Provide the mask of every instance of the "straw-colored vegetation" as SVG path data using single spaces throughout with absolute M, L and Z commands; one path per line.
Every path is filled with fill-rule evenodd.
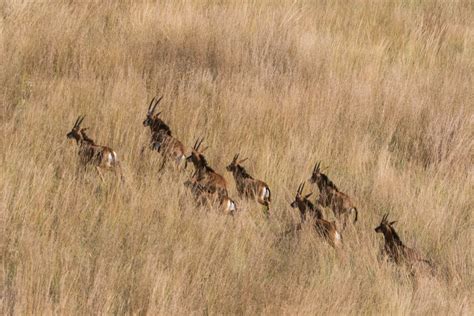
M 164 1 L 158 4 L 145 1 L 5 1 L 0 4 L 0 85 L 1 121 L 0 212 L 2 225 L 0 256 L 2 264 L 0 304 L 3 314 L 94 314 L 98 313 L 201 314 L 472 314 L 473 272 L 473 126 L 474 18 L 472 1 L 247 1 Z M 170 167 L 158 175 L 161 158 L 157 152 L 139 152 L 149 142 L 150 132 L 142 126 L 148 104 L 153 96 L 163 94 L 162 117 L 171 126 L 174 135 L 190 148 L 198 136 L 204 136 L 208 161 L 230 184 L 230 193 L 241 211 L 235 218 L 196 208 L 189 191 L 182 185 L 192 171 L 179 172 Z M 288 206 L 300 182 L 308 179 L 315 161 L 322 160 L 323 170 L 359 207 L 359 221 L 344 232 L 344 249 L 336 252 L 306 226 L 299 236 L 280 237 L 283 231 L 299 220 L 298 213 Z M 385 212 L 389 212 L 403 241 L 435 262 L 439 272 L 435 278 L 419 275 L 412 279 L 405 269 L 377 260 L 383 237 L 373 232 Z M 77 144 L 65 138 L 79 114 L 87 115 L 83 124 L 97 143 L 114 148 L 122 162 L 126 183 L 120 184 L 112 173 L 107 173 L 103 184 L 93 168 L 85 171 L 78 167 Z M 250 173 L 269 184 L 273 194 L 269 219 L 264 216 L 260 204 L 238 200 L 232 175 L 224 169 L 238 151 Z

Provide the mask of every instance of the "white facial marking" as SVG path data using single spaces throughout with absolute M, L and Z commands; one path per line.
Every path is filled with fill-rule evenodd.
M 341 236 L 339 232 L 336 231 L 335 236 L 336 240 L 341 240 Z

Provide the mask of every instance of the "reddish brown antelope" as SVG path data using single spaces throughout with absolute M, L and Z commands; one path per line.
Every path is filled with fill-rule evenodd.
M 268 185 L 264 182 L 260 180 L 255 179 L 249 175 L 243 166 L 241 164 L 248 158 L 237 161 L 240 154 L 236 154 L 230 164 L 226 168 L 227 171 L 232 172 L 235 181 L 238 194 L 240 198 L 244 197 L 248 199 L 256 199 L 258 203 L 267 207 L 268 208 L 271 201 L 271 192 Z
M 207 190 L 207 188 L 200 183 L 200 179 L 198 177 L 198 171 L 196 170 L 193 175 L 191 179 L 185 182 L 184 181 L 184 185 L 190 189 L 199 206 L 212 205 L 210 206 L 217 204 L 219 209 L 225 213 L 233 216 L 237 209 L 235 202 L 231 199 L 229 197 L 217 194 L 217 192 L 211 193 Z
M 85 116 L 79 116 L 70 132 L 66 136 L 70 139 L 75 139 L 79 147 L 79 153 L 80 160 L 83 165 L 94 165 L 102 181 L 104 181 L 104 179 L 100 169 L 111 170 L 117 175 L 117 169 L 119 169 L 121 178 L 123 181 L 123 177 L 119 162 L 116 154 L 111 148 L 104 146 L 96 145 L 94 141 L 86 135 L 87 128 L 80 129 L 80 126 Z
M 330 207 L 334 213 L 335 217 L 342 222 L 342 228 L 346 228 L 347 221 L 351 213 L 355 213 L 354 224 L 358 218 L 358 211 L 351 199 L 348 195 L 340 191 L 337 187 L 320 169 L 320 161 L 314 167 L 311 178 L 309 179 L 310 183 L 316 183 L 320 192 L 320 195 L 317 201 L 322 207 Z
M 201 186 L 205 188 L 208 192 L 212 194 L 217 192 L 220 197 L 228 197 L 227 183 L 224 177 L 217 173 L 209 166 L 207 161 L 202 153 L 208 148 L 205 148 L 200 151 L 200 147 L 204 139 L 197 139 L 194 145 L 191 153 L 186 159 L 186 167 L 188 162 L 192 162 L 194 166 L 197 173 L 197 177 Z
M 382 233 L 384 236 L 385 242 L 383 250 L 383 255 L 392 261 L 399 265 L 402 264 L 406 264 L 412 269 L 419 267 L 426 269 L 432 273 L 434 272 L 432 263 L 428 260 L 424 259 L 420 253 L 416 250 L 405 246 L 393 227 L 396 221 L 388 222 L 388 214 L 385 214 L 382 219 L 378 227 L 374 228 L 376 233 Z
M 152 150 L 156 150 L 163 155 L 163 162 L 159 170 L 163 169 L 167 160 L 170 159 L 174 161 L 178 167 L 186 158 L 184 145 L 177 139 L 172 136 L 171 130 L 165 122 L 158 117 L 162 112 L 154 113 L 159 103 L 163 97 L 159 97 L 155 102 L 155 98 L 153 98 L 148 108 L 146 118 L 143 122 L 143 125 L 150 128 L 152 135 L 150 146 Z
M 314 227 L 317 233 L 331 245 L 332 247 L 337 248 L 342 246 L 342 235 L 338 232 L 335 221 L 330 222 L 322 218 L 322 214 L 320 210 L 316 209 L 312 203 L 308 199 L 311 193 L 303 197 L 302 192 L 305 185 L 302 183 L 298 188 L 294 201 L 290 204 L 292 208 L 298 208 L 302 216 L 302 220 L 307 220 L 306 214 L 308 213 L 314 216 Z M 296 229 L 298 230 L 301 229 L 301 225 L 297 225 Z

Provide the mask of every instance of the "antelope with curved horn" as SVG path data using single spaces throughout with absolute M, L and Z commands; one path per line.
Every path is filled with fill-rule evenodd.
M 150 127 L 152 134 L 162 132 L 162 131 L 166 134 L 170 136 L 171 136 L 171 131 L 170 127 L 158 116 L 162 113 L 160 112 L 154 114 L 156 108 L 162 99 L 164 97 L 162 96 L 155 101 L 155 96 L 152 100 L 149 106 L 147 111 L 146 118 L 143 122 L 144 127 Z
M 320 192 L 320 195 L 317 201 L 322 207 L 330 207 L 338 220 L 342 222 L 342 228 L 345 229 L 350 214 L 354 213 L 354 224 L 358 218 L 358 211 L 351 199 L 348 195 L 340 191 L 337 187 L 325 174 L 321 172 L 320 166 L 320 162 L 315 164 L 310 180 L 309 178 L 310 183 L 316 183 Z
M 268 210 L 271 200 L 271 192 L 268 185 L 264 182 L 260 180 L 255 179 L 250 175 L 249 175 L 245 169 L 241 164 L 249 158 L 247 158 L 237 161 L 239 157 L 239 154 L 236 154 L 233 158 L 232 162 L 226 167 L 227 172 L 232 172 L 236 185 L 237 190 L 240 198 L 244 197 L 248 199 L 256 199 L 258 203 L 265 206 Z
M 397 221 L 388 222 L 388 213 L 383 216 L 380 224 L 375 229 L 375 233 L 382 233 L 384 237 L 385 242 L 383 250 L 383 255 L 389 259 L 397 264 L 406 264 L 412 269 L 416 268 L 419 263 L 426 268 L 432 273 L 434 272 L 433 268 L 433 264 L 428 260 L 423 257 L 417 250 L 405 246 L 398 235 L 393 226 Z
M 323 219 L 323 211 L 319 204 L 314 205 L 308 198 L 312 195 L 312 191 L 304 196 L 302 196 L 305 184 L 304 182 L 299 185 L 296 193 L 295 200 L 290 204 L 292 208 L 298 208 L 300 212 L 301 221 L 303 222 L 307 219 L 307 215 L 309 215 L 313 218 L 318 219 Z
M 153 98 L 148 108 L 146 119 L 142 122 L 145 127 L 149 126 L 152 134 L 151 143 L 150 142 L 151 149 L 156 150 L 163 154 L 163 161 L 159 170 L 161 171 L 164 167 L 167 160 L 170 159 L 174 160 L 178 167 L 185 159 L 185 147 L 180 141 L 172 136 L 171 130 L 169 127 L 159 116 L 162 112 L 154 113 L 163 96 L 162 96 L 155 101 L 155 98 Z
M 203 154 L 207 147 L 201 150 L 200 151 L 200 147 L 204 139 L 203 138 L 199 139 L 198 137 L 192 149 L 191 153 L 186 159 L 185 168 L 187 167 L 187 163 L 190 162 L 193 164 L 197 173 L 197 177 L 199 180 L 199 184 L 207 190 L 210 194 L 217 192 L 220 197 L 228 197 L 227 183 L 224 177 L 217 173 L 209 166 L 207 161 Z
M 304 187 L 304 183 L 301 183 L 298 188 L 297 192 L 295 196 L 295 200 L 290 204 L 292 208 L 298 208 L 300 212 L 303 221 L 307 220 L 306 214 L 308 213 L 312 215 L 314 222 L 314 227 L 319 236 L 326 240 L 332 247 L 337 248 L 342 246 L 342 235 L 337 229 L 336 223 L 333 221 L 328 221 L 322 218 L 322 214 L 320 210 L 314 207 L 313 203 L 308 200 L 308 197 L 313 193 L 310 193 L 304 196 L 302 195 Z M 296 226 L 297 230 L 301 229 L 301 224 Z
M 86 116 L 79 116 L 76 121 L 71 131 L 66 135 L 68 139 L 74 139 L 79 147 L 79 151 L 78 154 L 80 158 L 80 162 L 84 165 L 94 165 L 103 183 L 104 179 L 100 169 L 111 170 L 116 174 L 118 168 L 120 172 L 121 180 L 123 180 L 123 176 L 120 164 L 117 158 L 117 154 L 110 147 L 97 145 L 95 143 L 86 133 L 87 128 L 80 128 L 81 124 L 85 117 Z
M 207 188 L 200 182 L 203 179 L 199 179 L 198 170 L 196 170 L 193 175 L 191 179 L 184 182 L 184 185 L 190 189 L 199 206 L 209 205 L 211 206 L 217 204 L 219 209 L 223 212 L 230 215 L 234 215 L 237 210 L 236 203 L 232 199 L 227 196 L 217 194 L 217 191 L 213 193 L 209 192 Z

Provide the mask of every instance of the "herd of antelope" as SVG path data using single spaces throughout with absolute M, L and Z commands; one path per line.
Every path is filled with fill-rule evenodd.
M 197 139 L 188 156 L 182 142 L 173 136 L 170 128 L 160 117 L 161 112 L 154 113 L 162 98 L 152 99 L 148 107 L 146 118 L 143 122 L 144 127 L 149 127 L 151 132 L 149 148 L 160 153 L 162 157 L 160 172 L 168 161 L 172 161 L 178 169 L 186 170 L 188 163 L 192 163 L 194 171 L 191 177 L 184 184 L 190 191 L 197 204 L 201 206 L 215 206 L 224 213 L 232 215 L 238 210 L 235 201 L 229 197 L 228 187 L 225 178 L 212 168 L 203 154 L 207 147 L 202 148 L 203 138 Z M 309 182 L 316 185 L 319 191 L 319 197 L 312 202 L 308 199 L 313 193 L 303 194 L 305 183 L 301 183 L 298 188 L 294 200 L 289 206 L 299 210 L 300 222 L 287 232 L 293 232 L 301 230 L 302 224 L 308 222 L 318 235 L 330 245 L 335 248 L 341 248 L 343 240 L 342 234 L 347 226 L 349 217 L 353 214 L 354 218 L 353 223 L 358 220 L 358 210 L 348 195 L 340 191 L 338 187 L 321 170 L 319 161 L 313 168 Z M 96 169 L 102 181 L 104 180 L 101 170 L 111 170 L 123 180 L 122 170 L 116 152 L 109 147 L 98 145 L 86 134 L 87 128 L 80 128 L 85 116 L 79 116 L 76 121 L 71 131 L 67 134 L 67 138 L 76 140 L 79 150 L 78 155 L 83 166 L 92 165 Z M 262 205 L 267 217 L 269 213 L 271 200 L 271 191 L 268 184 L 251 176 L 241 164 L 248 159 L 240 159 L 237 153 L 226 168 L 233 176 L 239 198 L 254 201 Z M 385 243 L 382 253 L 385 258 L 400 265 L 404 264 L 411 268 L 423 265 L 433 271 L 431 262 L 425 259 L 415 250 L 404 245 L 393 227 L 394 222 L 389 222 L 387 213 L 375 231 L 383 234 Z M 324 218 L 324 208 L 330 208 L 336 220 L 330 221 Z

